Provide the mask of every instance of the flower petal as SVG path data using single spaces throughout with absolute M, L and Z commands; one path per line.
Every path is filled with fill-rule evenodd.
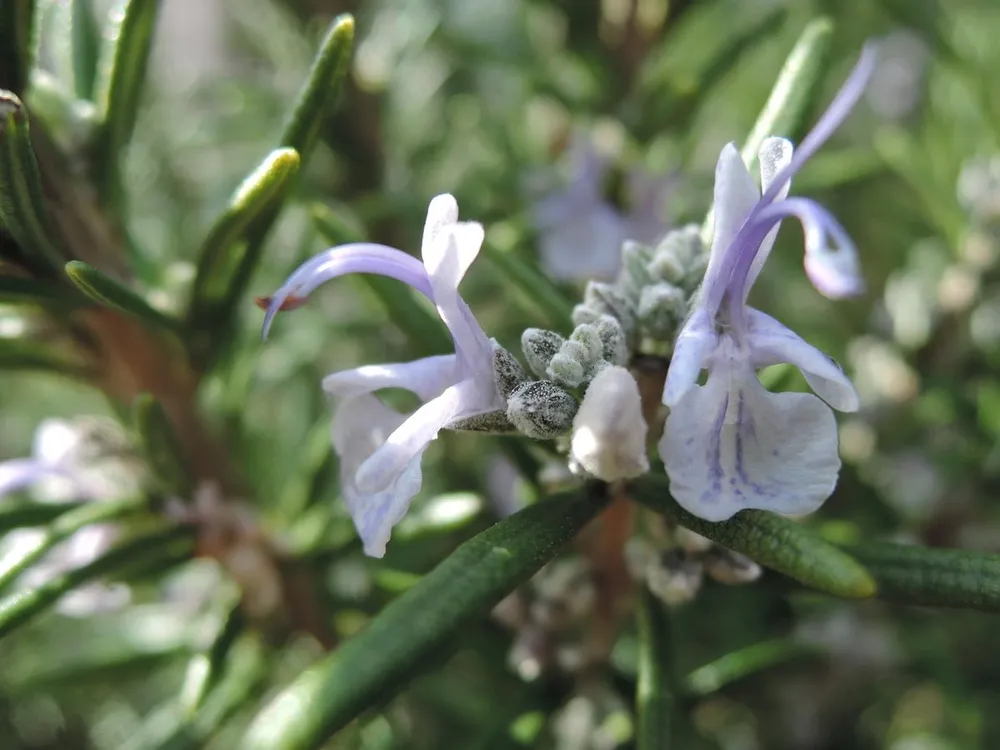
M 766 392 L 749 368 L 742 373 L 719 367 L 711 372 L 706 386 L 698 386 L 670 411 L 659 447 L 670 481 L 671 494 L 686 510 L 709 521 L 721 521 L 746 508 L 759 508 L 785 514 L 804 514 L 816 510 L 834 490 L 840 465 L 836 421 L 830 408 L 812 394 Z
M 835 362 L 818 349 L 810 345 L 787 327 L 772 317 L 753 308 L 746 308 L 748 327 L 748 343 L 754 368 L 761 368 L 780 363 L 790 363 L 799 369 L 814 392 L 833 408 L 843 412 L 855 412 L 860 406 L 859 397 L 852 383 Z
M 423 450 L 418 451 L 397 473 L 385 487 L 375 492 L 363 492 L 358 487 L 357 478 L 358 469 L 385 441 L 388 437 L 404 420 L 405 416 L 389 408 L 373 396 L 362 395 L 344 399 L 338 406 L 332 422 L 332 441 L 340 460 L 340 479 L 343 498 L 364 546 L 365 554 L 375 557 L 382 557 L 394 526 L 405 514 L 414 496 L 418 493 L 422 483 L 421 463 Z
M 0 499 L 6 495 L 23 489 L 56 472 L 52 466 L 44 462 L 33 459 L 14 459 L 0 462 Z
M 761 189 L 767 191 L 776 176 L 791 161 L 794 151 L 792 143 L 785 138 L 769 137 L 764 140 L 758 152 L 761 178 Z M 745 303 L 749 293 L 770 253 L 780 227 L 778 222 L 769 232 L 761 243 L 753 260 L 743 289 L 742 298 Z M 785 180 L 774 200 L 780 200 L 786 198 L 791 186 L 791 180 Z
M 360 467 L 357 473 L 356 480 L 359 490 L 366 493 L 375 493 L 391 486 L 428 444 L 436 438 L 440 430 L 453 422 L 495 410 L 495 406 L 490 402 L 484 403 L 481 385 L 469 378 L 449 387 L 436 398 L 426 403 L 408 417 Z
M 492 346 L 488 338 L 458 293 L 458 285 L 478 254 L 484 239 L 484 231 L 481 225 L 473 222 L 453 223 L 439 231 L 425 232 L 425 237 L 430 237 L 429 243 L 423 246 L 422 253 L 433 294 L 433 299 L 439 314 L 451 333 L 460 365 L 469 377 L 475 377 L 484 383 L 493 379 Z
M 783 188 L 783 183 L 790 180 L 806 161 L 811 158 L 848 116 L 863 94 L 875 68 L 876 49 L 874 43 L 868 43 L 863 48 L 858 60 L 847 79 L 821 117 L 799 145 L 792 159 L 776 176 L 770 187 L 764 190 L 763 203 L 771 203 Z
M 703 284 L 702 298 L 714 300 L 722 296 L 721 289 L 727 287 L 734 260 L 726 257 L 728 249 L 745 221 L 760 198 L 760 192 L 734 144 L 730 143 L 723 148 L 716 166 L 714 196 L 714 228 L 711 252 Z
M 400 388 L 413 392 L 424 401 L 434 398 L 442 393 L 446 388 L 457 380 L 457 359 L 455 355 L 437 355 L 405 363 L 395 363 L 364 366 L 349 370 L 332 373 L 323 379 L 323 389 L 334 396 L 355 396 L 386 388 Z
M 456 199 L 451 194 L 442 194 L 433 198 L 429 205 L 422 236 L 422 253 L 442 236 L 444 231 L 458 222 L 459 210 Z
M 805 237 L 805 269 L 815 288 L 827 297 L 837 299 L 857 295 L 863 292 L 864 284 L 856 249 L 848 234 L 834 217 L 816 201 L 793 196 L 774 204 L 760 212 L 757 219 L 762 223 L 775 222 L 786 216 L 794 216 L 801 222 Z
M 426 270 L 418 259 L 400 250 L 386 246 L 372 243 L 352 243 L 331 248 L 315 256 L 298 267 L 270 299 L 263 323 L 262 338 L 266 338 L 274 317 L 290 297 L 305 297 L 323 283 L 337 277 L 352 273 L 374 273 L 399 280 L 433 300 L 433 296 Z
M 712 316 L 703 308 L 696 308 L 683 327 L 676 342 L 664 386 L 663 403 L 672 407 L 680 401 L 697 382 L 700 373 L 707 365 L 707 359 L 717 348 L 719 341 L 713 322 Z

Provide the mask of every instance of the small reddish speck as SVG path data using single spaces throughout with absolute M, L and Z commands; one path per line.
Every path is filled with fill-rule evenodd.
M 279 309 L 281 311 L 287 311 L 294 310 L 304 305 L 308 298 L 292 295 L 287 298 L 282 304 Z M 255 304 L 262 309 L 267 310 L 271 303 L 273 297 L 267 296 L 259 296 L 255 298 Z

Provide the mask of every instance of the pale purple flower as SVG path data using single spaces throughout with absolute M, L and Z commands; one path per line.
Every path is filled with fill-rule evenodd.
M 430 299 L 453 337 L 455 354 L 427 357 L 412 362 L 365 366 L 329 375 L 322 384 L 325 390 L 340 399 L 333 418 L 332 441 L 339 458 L 342 494 L 368 555 L 382 557 L 393 526 L 401 520 L 422 483 L 421 462 L 424 451 L 442 428 L 461 420 L 504 409 L 504 400 L 498 388 L 493 365 L 493 346 L 458 293 L 458 286 L 480 249 L 485 233 L 480 223 L 458 222 L 458 206 L 453 196 L 439 195 L 430 202 L 422 240 L 422 262 L 401 250 L 370 243 L 357 243 L 331 248 L 301 265 L 271 299 L 264 324 L 264 335 L 278 310 L 289 300 L 303 297 L 327 280 L 350 273 L 374 273 L 401 280 Z M 371 394 L 383 388 L 403 388 L 416 394 L 425 404 L 408 416 L 394 411 Z
M 607 202 L 604 196 L 604 182 L 610 167 L 608 160 L 597 152 L 590 140 L 577 136 L 569 148 L 573 174 L 567 187 L 540 199 L 533 209 L 533 218 L 539 234 L 539 247 L 542 265 L 551 278 L 567 281 L 613 278 L 620 268 L 622 242 L 631 240 L 644 244 L 656 244 L 667 230 L 664 218 L 664 201 L 670 186 L 669 180 L 634 170 L 626 174 L 626 192 L 632 206 L 626 214 Z
M 32 457 L 0 462 L 0 500 L 10 493 L 30 489 L 34 498 L 42 503 L 70 500 L 94 501 L 122 497 L 139 489 L 135 473 L 112 458 L 102 459 L 88 443 L 92 438 L 84 428 L 59 419 L 48 419 L 41 422 L 34 435 Z M 21 576 L 19 584 L 28 588 L 36 587 L 57 576 L 91 563 L 106 552 L 119 536 L 115 525 L 98 523 L 85 527 L 60 544 Z M 121 584 L 92 583 L 77 588 L 61 598 L 56 608 L 64 615 L 80 617 L 125 606 L 131 598 L 128 587 Z M 38 529 L 19 529 L 6 534 L 0 543 L 0 570 L 5 570 L 45 541 L 46 532 Z
M 721 521 L 748 507 L 792 514 L 814 512 L 834 490 L 840 465 L 836 422 L 831 408 L 852 412 L 860 406 L 855 388 L 832 360 L 773 318 L 746 305 L 747 296 L 772 247 L 781 219 L 792 216 L 802 222 L 805 238 L 805 268 L 813 284 L 825 295 L 836 298 L 859 293 L 862 287 L 856 252 L 845 231 L 823 207 L 805 198 L 787 198 L 791 177 L 845 119 L 863 92 L 874 65 L 874 50 L 868 46 L 838 95 L 793 156 L 792 144 L 781 138 L 767 138 L 759 152 L 763 197 L 732 143 L 723 148 L 716 170 L 714 239 L 705 278 L 692 313 L 679 333 L 662 398 L 671 409 L 659 447 L 676 501 L 692 513 L 711 521 Z M 758 380 L 756 370 L 779 362 L 797 366 L 815 393 L 769 393 Z M 702 369 L 709 370 L 704 386 L 696 382 Z

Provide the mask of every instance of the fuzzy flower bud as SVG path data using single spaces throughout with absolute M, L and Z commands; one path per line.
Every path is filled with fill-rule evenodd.
M 647 335 L 659 340 L 670 341 L 676 335 L 678 327 L 683 323 L 686 313 L 686 295 L 681 289 L 670 283 L 662 282 L 647 287 L 642 290 L 638 308 L 638 317 Z
M 493 364 L 497 387 L 504 399 L 519 385 L 527 381 L 527 376 L 520 362 L 508 351 L 494 341 L 491 341 L 493 348 Z
M 576 399 L 551 381 L 534 381 L 522 384 L 511 393 L 507 402 L 507 418 L 522 434 L 535 439 L 551 439 L 567 433 L 571 428 L 578 406 Z
M 547 377 L 547 370 L 552 359 L 559 351 L 565 341 L 563 337 L 557 333 L 545 329 L 529 328 L 524 331 L 521 338 L 522 349 L 529 367 L 534 374 L 541 378 Z
M 597 332 L 602 344 L 602 357 L 607 363 L 617 366 L 623 366 L 628 363 L 629 351 L 625 333 L 620 323 L 614 318 L 610 316 L 603 316 L 596 322 Z
M 589 473 L 606 482 L 638 476 L 649 470 L 646 448 L 647 425 L 642 414 L 641 399 L 637 383 L 626 368 L 609 366 L 600 371 L 593 379 L 573 423 L 571 450 L 573 459 Z

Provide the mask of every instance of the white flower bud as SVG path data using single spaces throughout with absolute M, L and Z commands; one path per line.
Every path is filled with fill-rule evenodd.
M 507 418 L 515 425 L 520 432 L 534 439 L 551 439 L 564 434 L 569 431 L 578 408 L 576 400 L 568 393 L 550 381 L 526 382 L 514 390 L 508 398 Z
M 601 370 L 593 379 L 573 422 L 571 452 L 573 459 L 592 475 L 605 481 L 611 481 L 638 476 L 649 470 L 646 448 L 647 425 L 643 417 L 641 399 L 637 383 L 626 368 L 609 366 Z
M 715 580 L 723 584 L 734 585 L 749 583 L 758 579 L 762 573 L 760 566 L 747 556 L 714 544 L 711 549 L 703 556 L 703 563 L 706 573 Z
M 534 374 L 542 378 L 547 377 L 546 373 L 552 359 L 559 351 L 565 340 L 561 335 L 545 329 L 529 328 L 524 331 L 521 338 L 522 349 L 529 367 Z

